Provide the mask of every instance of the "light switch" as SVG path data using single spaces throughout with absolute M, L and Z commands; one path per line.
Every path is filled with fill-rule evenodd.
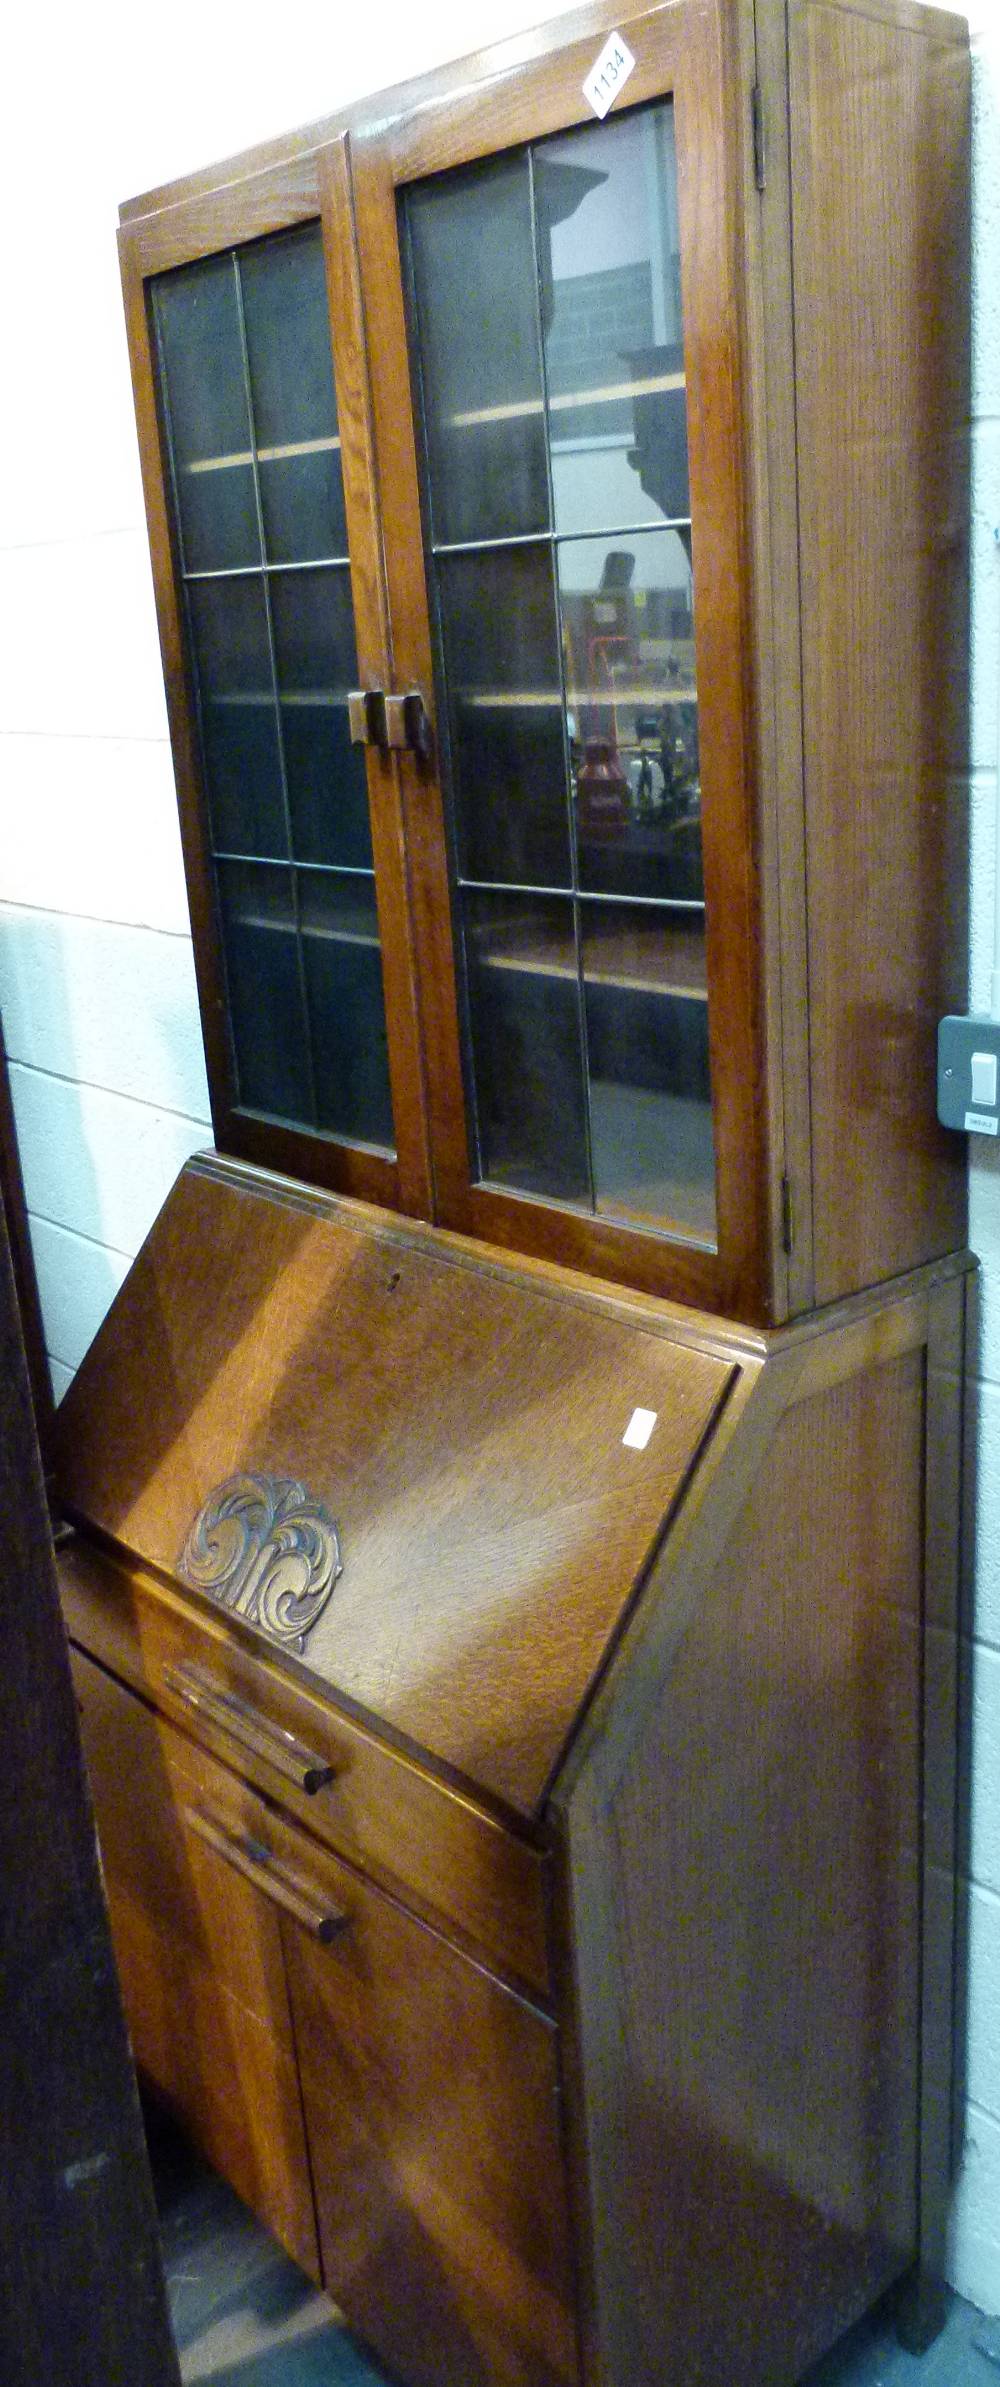
M 989 1136 L 1000 1140 L 1000 1110 L 997 1103 L 1000 1084 L 1000 1018 L 984 1014 L 948 1015 L 939 1022 L 938 1047 L 938 1117 L 944 1126 L 973 1134 Z
M 971 1059 L 971 1100 L 973 1107 L 995 1108 L 997 1104 L 997 1055 L 990 1052 L 973 1052 Z

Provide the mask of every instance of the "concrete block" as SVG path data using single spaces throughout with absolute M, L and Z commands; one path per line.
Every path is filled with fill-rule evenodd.
M 40 1073 L 15 1062 L 9 1070 L 27 1205 L 34 1214 L 134 1256 L 189 1154 L 212 1140 L 203 1122 L 186 1120 L 173 1113 L 97 1088 Z
M 970 2099 L 1000 2123 L 1000 1897 L 973 1884 L 968 1889 L 968 2025 L 966 2067 L 966 2085 Z
M 72 1080 L 78 1079 L 208 1124 L 210 1114 L 190 941 L 182 937 L 0 906 L 0 1007 L 9 1059 Z
M 71 1370 L 79 1366 L 131 1264 L 128 1256 L 79 1237 L 47 1221 L 28 1216 L 47 1348 L 51 1356 Z
M 980 1643 L 963 1643 L 960 1653 L 962 1719 L 961 1775 L 959 1793 L 959 1862 L 961 1870 L 978 1886 L 1000 1895 L 1000 1653 Z
M 978 2106 L 969 2105 L 966 2112 L 963 2157 L 955 2187 L 949 2236 L 948 2278 L 957 2291 L 989 2316 L 1000 2312 L 1000 2122 Z

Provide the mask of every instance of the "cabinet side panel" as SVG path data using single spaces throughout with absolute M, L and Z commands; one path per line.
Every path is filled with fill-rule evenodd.
M 795 339 L 797 364 L 816 1296 L 823 1303 L 963 1243 L 965 1232 L 964 1150 L 935 1123 L 935 1035 L 940 1012 L 964 1004 L 965 837 L 963 805 L 948 777 L 963 765 L 965 585 L 968 257 L 968 57 L 961 43 L 825 5 L 791 7 L 789 53 Z
M 596 2379 L 605 2387 L 662 2387 L 663 2377 L 747 2387 L 796 2378 L 911 2261 L 916 2249 L 919 2062 L 920 1718 L 926 1357 L 918 1347 L 789 1409 L 625 1768 L 602 1789 L 596 1764 L 569 1807 L 569 1851 L 591 2199 L 595 2222 Z

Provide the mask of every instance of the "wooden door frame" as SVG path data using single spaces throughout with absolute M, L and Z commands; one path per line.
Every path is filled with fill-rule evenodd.
M 704 853 L 709 974 L 709 1034 L 717 1160 L 718 1249 L 627 1227 L 472 1183 L 466 1134 L 450 895 L 440 787 L 403 764 L 414 908 L 430 1030 L 426 1060 L 435 1165 L 436 1217 L 450 1227 L 706 1307 L 764 1319 L 774 1308 L 764 1052 L 764 968 L 758 876 L 752 668 L 741 384 L 739 208 L 739 142 L 731 104 L 727 9 L 711 0 L 676 0 L 616 22 L 637 58 L 626 104 L 673 93 L 676 111 L 695 563 L 699 712 L 703 775 L 713 793 L 705 815 Z M 378 338 L 370 341 L 373 411 L 382 499 L 394 529 L 386 563 L 396 675 L 430 695 L 433 673 L 413 410 L 399 403 L 410 377 L 396 193 L 407 182 L 590 119 L 580 86 L 594 56 L 595 22 L 591 14 L 550 32 L 552 47 L 530 64 L 516 51 L 483 79 L 443 88 L 415 111 L 384 108 L 351 128 L 350 147 L 362 284 L 377 306 Z

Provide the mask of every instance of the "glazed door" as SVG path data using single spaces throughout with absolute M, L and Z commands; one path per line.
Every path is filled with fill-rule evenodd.
M 349 696 L 360 680 L 385 680 L 386 636 L 343 144 L 335 142 L 306 160 L 172 210 L 168 231 L 140 220 L 122 233 L 133 362 L 146 443 L 147 485 L 216 1130 L 223 1147 L 401 1207 L 427 1210 L 430 1200 L 395 760 L 381 744 L 365 753 L 349 739 Z
M 581 89 L 601 43 L 590 39 L 394 126 L 351 135 L 362 279 L 376 298 L 379 335 L 371 354 L 397 676 L 436 693 L 437 784 L 422 763 L 407 765 L 420 959 L 436 1023 L 427 1054 L 439 1215 L 448 1223 L 688 1298 L 748 1303 L 763 1274 L 751 841 L 745 745 L 739 434 L 722 57 L 711 12 L 675 6 L 625 23 L 606 71 L 619 94 L 601 122 Z M 401 422 L 400 391 L 410 386 L 415 430 Z

